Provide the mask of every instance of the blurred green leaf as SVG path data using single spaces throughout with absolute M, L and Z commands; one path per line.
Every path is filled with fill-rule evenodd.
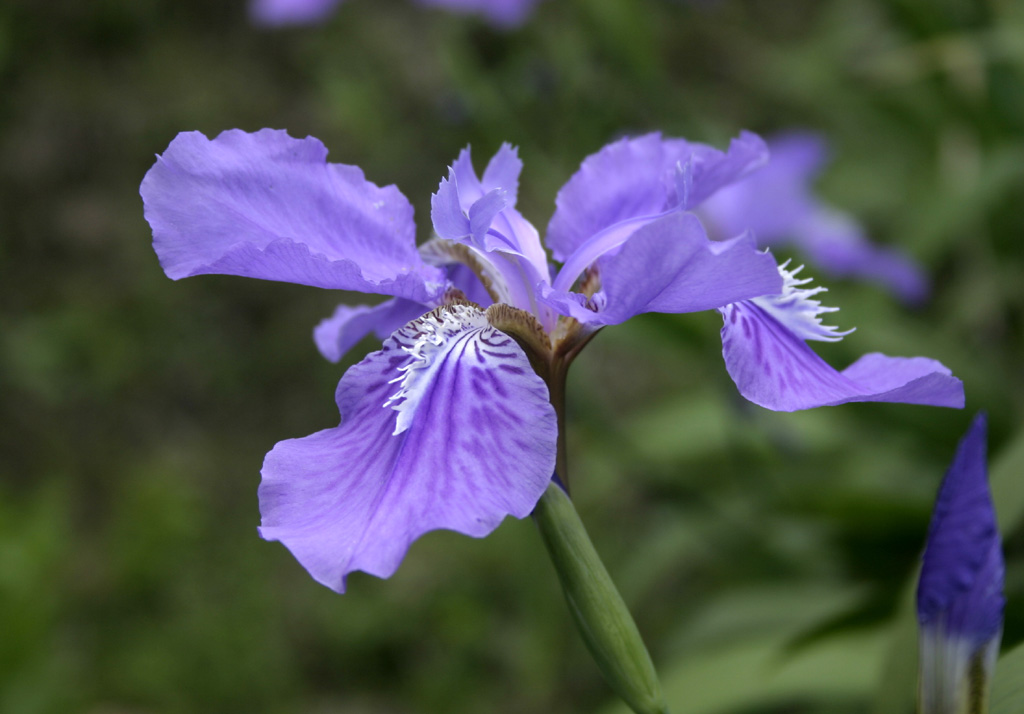
M 870 694 L 885 638 L 882 631 L 838 635 L 803 647 L 794 652 L 787 652 L 788 637 L 772 636 L 752 638 L 725 648 L 708 648 L 664 670 L 662 677 L 671 710 L 691 714 L 722 714 L 749 709 L 817 701 L 833 705 L 864 700 Z M 627 711 L 621 707 L 613 706 L 604 711 L 609 714 Z
M 1024 518 L 1024 429 L 1020 429 L 1011 442 L 998 455 L 992 463 L 990 470 L 990 484 L 1001 532 L 1006 539 L 1019 529 Z
M 1024 710 L 1024 645 L 1020 645 L 1001 657 L 997 664 L 992 684 L 990 714 L 1018 714 Z

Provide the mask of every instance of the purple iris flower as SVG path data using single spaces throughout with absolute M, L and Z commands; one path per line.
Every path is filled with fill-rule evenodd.
M 961 443 L 939 491 L 928 533 L 917 594 L 917 608 L 920 627 L 921 707 L 922 714 L 956 714 L 960 712 L 982 712 L 1001 637 L 1005 599 L 1003 594 L 1004 566 L 1000 537 L 987 476 L 985 414 L 978 414 Z
M 728 237 L 742 230 L 753 230 L 760 245 L 771 247 L 793 246 L 807 256 L 812 263 L 831 275 L 866 279 L 880 283 L 909 304 L 924 300 L 929 290 L 926 277 L 915 263 L 896 249 L 874 245 L 851 217 L 819 200 L 811 190 L 811 184 L 826 161 L 827 149 L 822 137 L 809 133 L 791 133 L 778 136 L 769 142 L 772 161 L 746 179 L 717 193 L 700 210 L 714 232 Z
M 250 0 L 249 11 L 252 21 L 259 25 L 274 27 L 319 23 L 323 21 L 341 4 L 342 0 Z M 523 24 L 539 0 L 417 0 L 420 4 L 438 7 L 458 12 L 478 15 L 496 27 L 509 29 Z
M 178 135 L 147 175 L 140 190 L 164 272 L 174 279 L 209 273 L 230 274 L 391 296 L 374 307 L 342 306 L 314 332 L 322 353 L 335 360 L 371 330 L 386 338 L 381 349 L 346 371 L 337 388 L 340 426 L 277 444 L 264 461 L 260 498 L 263 538 L 282 541 L 319 582 L 343 592 L 347 574 L 357 569 L 385 578 L 394 572 L 412 540 L 439 527 L 483 537 L 507 515 L 529 515 L 564 455 L 558 446 L 566 370 L 575 355 L 599 329 L 644 312 L 680 313 L 716 309 L 724 315 L 723 352 L 729 372 L 744 396 L 771 409 L 790 410 L 855 401 L 886 401 L 961 407 L 962 385 L 942 364 L 929 359 L 867 355 L 841 373 L 831 368 L 806 346 L 807 339 L 836 340 L 843 334 L 821 324 L 816 293 L 744 233 L 723 241 L 710 240 L 693 208 L 767 161 L 767 148 L 757 136 L 744 132 L 726 151 L 654 134 L 614 143 L 587 159 L 559 194 L 545 242 L 562 266 L 555 273 L 537 231 L 515 208 L 521 163 L 514 148 L 504 144 L 479 176 L 466 149 L 459 155 L 431 201 L 435 237 L 417 248 L 411 205 L 394 186 L 377 187 L 357 167 L 327 163 L 325 147 L 315 138 L 293 139 L 282 131 L 265 130 L 252 134 L 233 129 L 211 140 L 196 131 Z

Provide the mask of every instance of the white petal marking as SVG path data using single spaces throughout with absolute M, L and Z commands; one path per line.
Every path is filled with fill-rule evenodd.
M 483 330 L 495 330 L 489 324 L 483 311 L 471 305 L 457 304 L 438 308 L 409 323 L 391 337 L 410 357 L 409 361 L 398 368 L 401 374 L 390 381 L 400 383 L 400 389 L 386 400 L 383 406 L 393 408 L 398 414 L 393 436 L 408 430 L 421 399 L 448 355 L 468 341 L 482 334 Z

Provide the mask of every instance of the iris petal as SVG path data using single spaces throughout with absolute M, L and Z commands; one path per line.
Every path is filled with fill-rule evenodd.
M 745 131 L 731 143 L 726 153 L 708 146 L 679 139 L 663 139 L 660 134 L 650 134 L 609 144 L 583 161 L 580 168 L 560 190 L 556 199 L 556 210 L 548 226 L 546 241 L 556 260 L 565 262 L 591 238 L 600 233 L 613 230 L 615 225 L 645 217 L 656 219 L 670 209 L 687 210 L 703 201 L 723 187 L 745 176 L 765 163 L 769 157 L 762 139 Z M 679 170 L 689 164 L 685 203 L 680 203 Z
M 842 372 L 836 371 L 811 350 L 806 343 L 754 301 L 743 301 L 720 309 L 724 322 L 722 330 L 723 354 L 728 372 L 744 397 L 760 406 L 777 411 L 790 411 L 860 401 L 895 402 L 962 408 L 964 404 L 963 384 L 938 361 L 920 357 L 908 358 L 889 357 L 878 353 L 867 354 Z
M 338 362 L 350 348 L 372 331 L 380 338 L 384 339 L 398 328 L 428 311 L 429 307 L 416 302 L 395 298 L 374 306 L 358 305 L 360 306 L 339 305 L 331 316 L 321 321 L 314 329 L 314 340 L 321 354 L 330 361 Z
M 733 302 L 780 291 L 782 282 L 772 255 L 756 250 L 751 236 L 742 236 L 731 241 L 715 242 L 709 240 L 699 220 L 692 213 L 675 212 L 637 230 L 615 255 L 604 258 L 597 264 L 602 287 L 592 301 L 595 310 L 587 309 L 579 295 L 553 290 L 545 291 L 545 301 L 559 311 L 589 325 L 618 324 L 637 314 L 646 312 L 685 313 L 718 308 Z
M 557 428 L 545 383 L 533 372 L 523 351 L 511 338 L 482 322 L 483 312 L 467 305 L 439 308 L 398 330 L 383 346 L 345 374 L 336 390 L 342 424 L 307 437 L 281 442 L 266 456 L 260 493 L 263 538 L 282 541 L 317 581 L 341 593 L 348 573 L 357 570 L 388 578 L 396 569 L 412 541 L 430 530 L 449 529 L 479 538 L 491 532 L 505 516 L 526 517 L 544 491 L 554 469 Z M 405 414 L 404 430 L 393 433 Z
M 226 131 L 211 141 L 197 131 L 179 134 L 147 174 L 141 188 L 147 218 L 154 231 L 154 247 L 168 276 L 175 279 L 207 273 L 230 274 L 401 297 L 427 303 L 445 290 L 443 271 L 423 263 L 416 250 L 411 204 L 393 185 L 381 188 L 366 180 L 358 167 L 326 163 L 327 149 L 316 138 L 293 139 L 284 132 L 265 129 L 252 135 L 238 130 Z
M 431 215 L 437 235 L 451 242 L 467 246 L 472 253 L 472 260 L 492 285 L 492 292 L 499 301 L 534 313 L 548 329 L 553 326 L 553 315 L 538 306 L 535 293 L 538 283 L 548 283 L 550 279 L 548 263 L 536 229 L 515 210 L 518 176 L 522 166 L 515 149 L 504 143 L 489 163 L 482 181 L 477 177 L 468 148 L 463 150 L 450 169 L 448 179 L 443 179 L 431 202 Z M 449 260 L 436 254 L 428 262 L 445 265 Z

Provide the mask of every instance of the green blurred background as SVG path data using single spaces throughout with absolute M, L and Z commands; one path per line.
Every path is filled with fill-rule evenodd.
M 421 239 L 427 238 L 429 195 L 460 148 L 471 142 L 479 164 L 505 140 L 518 145 L 525 163 L 519 207 L 541 229 L 551 215 L 555 193 L 584 157 L 619 135 L 656 129 L 722 146 L 743 127 L 765 134 L 796 127 L 825 131 L 836 155 L 819 184 L 821 194 L 862 221 L 877 241 L 900 246 L 922 263 L 936 284 L 932 300 L 914 311 L 868 285 L 826 279 L 840 327 L 858 326 L 855 335 L 817 351 L 838 367 L 869 351 L 937 357 L 966 381 L 968 412 L 865 403 L 790 415 L 767 412 L 740 400 L 721 363 L 717 315 L 646 316 L 602 333 L 574 365 L 569 394 L 570 458 L 577 506 L 644 632 L 677 712 L 909 712 L 914 692 L 914 639 L 907 597 L 936 487 L 974 410 L 987 408 L 1008 560 L 1006 648 L 1024 639 L 1024 536 L 1016 526 L 1024 509 L 1022 325 L 1024 298 L 1024 4 L 1013 0 L 761 0 L 690 3 L 667 0 L 546 0 L 525 28 L 503 35 L 476 21 L 397 0 L 350 0 L 323 26 L 274 32 L 249 27 L 243 3 L 197 0 L 6 1 L 0 13 L 0 712 L 346 712 L 619 712 L 576 635 L 531 522 L 509 521 L 484 541 L 438 532 L 421 539 L 389 582 L 355 574 L 344 597 L 315 584 L 282 547 L 259 540 L 256 491 L 262 457 L 276 441 L 335 425 L 334 386 L 345 368 L 375 346 L 369 339 L 339 365 L 326 364 L 313 347 L 311 328 L 350 295 L 214 275 L 173 283 L 159 270 L 137 190 L 144 173 L 179 130 L 277 127 L 324 140 L 334 161 L 357 164 L 378 184 L 397 183 L 416 207 Z

